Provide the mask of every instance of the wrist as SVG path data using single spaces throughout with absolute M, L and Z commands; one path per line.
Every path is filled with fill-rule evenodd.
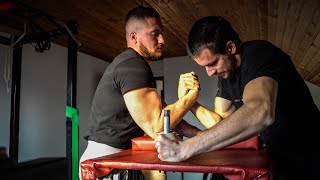
M 197 100 L 199 96 L 199 91 L 197 90 L 189 90 L 188 94 L 186 94 L 187 99 L 188 99 L 193 103 L 195 103 Z
M 187 149 L 185 149 L 186 145 L 186 144 L 188 140 L 184 140 L 186 141 L 180 141 L 180 148 L 181 154 L 180 152 L 181 156 L 181 160 L 183 161 L 186 160 L 190 157 L 192 157 L 187 153 L 189 153 Z
M 192 142 L 193 137 L 189 139 L 182 141 L 180 141 L 180 146 L 181 156 L 182 160 L 186 160 L 197 154 L 196 151 L 196 147 L 194 146 L 194 142 Z

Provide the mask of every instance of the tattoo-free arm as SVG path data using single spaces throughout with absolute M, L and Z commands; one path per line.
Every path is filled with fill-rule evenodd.
M 214 150 L 248 139 L 256 135 L 272 124 L 274 120 L 276 99 L 278 86 L 277 82 L 273 79 L 269 77 L 260 77 L 250 81 L 245 87 L 243 97 L 243 106 L 219 123 L 195 137 L 181 143 L 182 155 L 185 159 L 197 154 Z
M 185 96 L 174 103 L 169 105 L 163 105 L 162 100 L 155 88 L 141 88 L 124 93 L 124 98 L 125 102 L 130 114 L 134 120 L 143 130 L 146 134 L 152 138 L 155 138 L 155 133 L 163 131 L 163 109 L 167 109 L 171 111 L 170 114 L 170 125 L 171 129 L 175 127 L 181 120 L 189 110 L 197 99 L 199 94 L 199 90 L 190 90 Z
M 212 111 L 208 109 L 202 105 L 200 103 L 196 102 L 191 109 L 192 112 L 195 116 L 206 128 L 210 128 L 216 124 L 223 119 L 227 117 L 235 111 L 236 109 L 229 100 L 220 97 L 216 97 L 214 101 L 214 111 Z
M 196 136 L 200 131 L 201 133 L 201 130 L 194 126 L 188 123 L 184 120 L 182 120 L 182 122 L 181 120 L 173 130 L 179 134 L 180 135 L 185 136 L 189 138 Z
M 194 137 L 184 141 L 180 141 L 179 139 L 170 137 L 171 134 L 158 136 L 155 140 L 159 158 L 164 161 L 178 162 L 183 161 L 195 155 L 202 153 L 219 149 L 242 141 L 250 138 L 258 134 L 273 123 L 275 114 L 275 110 L 278 87 L 278 83 L 272 78 L 263 76 L 252 80 L 245 86 L 243 97 L 243 106 L 227 117 L 212 127 L 206 130 Z

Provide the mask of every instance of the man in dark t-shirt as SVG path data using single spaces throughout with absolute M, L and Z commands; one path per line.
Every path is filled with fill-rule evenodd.
M 187 74 L 186 77 L 188 84 L 192 90 L 188 91 L 186 96 L 172 104 L 168 105 L 163 101 L 157 92 L 152 71 L 149 65 L 152 61 L 158 60 L 161 57 L 164 45 L 164 40 L 162 28 L 162 23 L 159 15 L 154 9 L 140 6 L 131 10 L 126 17 L 126 36 L 128 49 L 116 57 L 110 65 L 106 69 L 99 83 L 93 98 L 91 110 L 89 118 L 89 126 L 84 138 L 89 141 L 87 147 L 79 162 L 90 159 L 114 153 L 131 148 L 131 139 L 145 134 L 154 139 L 157 132 L 162 132 L 164 125 L 163 117 L 164 117 L 163 109 L 171 110 L 170 115 L 170 127 L 182 136 L 191 137 L 195 136 L 200 130 L 182 119 L 197 99 L 199 94 L 199 83 L 196 76 L 192 73 Z M 84 171 L 80 176 L 86 176 Z
M 214 150 L 248 139 L 259 134 L 262 143 L 273 161 L 273 179 L 320 179 L 317 170 L 320 157 L 313 146 L 318 142 L 317 125 L 320 118 L 320 113 L 305 82 L 296 70 L 289 56 L 280 49 L 269 42 L 260 40 L 241 42 L 238 35 L 223 17 L 215 16 L 200 18 L 193 26 L 188 36 L 188 53 L 199 65 L 206 68 L 208 76 L 218 75 L 218 91 L 214 101 L 214 111 L 210 111 L 197 102 L 193 106 L 191 110 L 195 115 L 208 129 L 204 132 L 188 140 L 178 143 L 167 141 L 165 137 L 171 134 L 156 137 L 156 145 L 158 149 L 160 159 L 167 161 L 182 161 L 197 154 Z M 168 152 L 168 146 L 172 147 L 169 151 L 175 152 Z
M 131 148 L 131 139 L 135 137 L 142 136 L 144 133 L 142 129 L 138 126 L 132 118 L 129 112 L 124 99 L 123 94 L 131 90 L 148 87 L 149 88 L 155 88 L 155 85 L 152 72 L 149 65 L 136 51 L 131 48 L 128 49 L 114 59 L 113 63 L 109 65 L 101 79 L 99 85 L 96 90 L 95 96 L 92 103 L 92 111 L 89 118 L 89 128 L 87 133 L 85 139 L 109 145 L 116 148 L 123 149 L 127 149 Z

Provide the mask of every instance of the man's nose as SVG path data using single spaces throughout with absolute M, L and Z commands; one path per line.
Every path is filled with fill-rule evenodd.
M 206 67 L 206 71 L 208 76 L 211 76 L 215 74 L 216 72 L 216 70 Z
M 164 38 L 162 34 L 160 34 L 158 40 L 158 44 L 164 44 Z

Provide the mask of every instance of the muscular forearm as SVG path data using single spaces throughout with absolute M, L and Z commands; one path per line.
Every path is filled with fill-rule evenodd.
M 220 121 L 222 120 L 222 116 L 221 118 L 220 115 L 214 112 L 209 110 L 197 102 L 196 101 L 191 109 L 192 112 L 195 116 L 206 128 L 210 128 Z
M 174 131 L 178 133 L 180 135 L 185 136 L 190 138 L 196 136 L 201 130 L 196 127 L 191 125 L 184 120 L 183 120 L 179 122 L 174 129 Z
M 215 150 L 240 142 L 256 135 L 269 125 L 265 123 L 267 117 L 262 113 L 258 113 L 258 112 L 245 106 L 244 106 L 227 118 L 223 120 L 211 128 L 201 133 L 197 136 L 185 141 L 181 143 L 183 154 L 188 158 L 194 155 Z
M 266 77 L 260 77 L 253 80 L 246 85 L 243 95 L 243 104 L 239 109 L 235 111 L 231 102 L 225 99 L 221 99 L 219 98 L 215 100 L 215 106 L 216 112 L 219 112 L 224 119 L 215 125 L 208 129 L 199 133 L 199 135 L 184 141 L 172 136 L 172 134 L 158 136 L 156 140 L 156 146 L 159 154 L 158 156 L 161 160 L 175 162 L 183 161 L 195 155 L 202 153 L 219 149 L 245 140 L 257 135 L 274 122 L 277 90 L 277 83 L 273 79 Z
M 191 92 L 184 97 L 175 102 L 175 103 L 168 105 L 162 99 L 162 108 L 161 106 L 159 110 L 152 110 L 155 112 L 159 112 L 160 115 L 155 119 L 152 120 L 152 125 L 150 126 L 153 130 L 148 133 L 149 136 L 153 138 L 155 137 L 155 133 L 164 131 L 164 109 L 169 110 L 170 110 L 170 129 L 174 129 L 178 123 L 182 120 L 185 115 L 189 110 L 197 99 L 199 91 L 193 90 Z
M 193 90 L 189 90 L 191 91 L 185 96 L 174 103 L 169 105 L 164 106 L 163 109 L 171 110 L 170 111 L 170 126 L 172 130 L 182 119 L 193 105 L 196 101 L 198 97 L 198 91 Z M 161 119 L 162 120 L 158 121 L 160 124 L 161 125 L 157 127 L 161 128 L 157 130 L 162 131 L 163 131 L 163 110 L 162 113 L 160 117 Z

